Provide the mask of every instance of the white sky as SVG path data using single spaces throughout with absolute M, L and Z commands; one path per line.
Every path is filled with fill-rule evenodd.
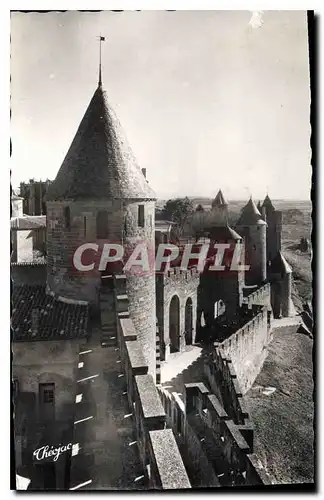
M 252 18 L 260 28 L 252 28 L 250 21 L 253 13 L 246 11 L 144 11 L 140 12 L 61 13 L 35 14 L 13 13 L 11 24 L 11 94 L 13 155 L 11 162 L 13 186 L 31 178 L 54 178 L 68 149 L 97 84 L 98 66 L 98 43 L 95 36 L 101 34 L 107 37 L 103 47 L 103 82 L 109 101 L 119 118 L 141 167 L 146 167 L 148 179 L 159 197 L 184 196 L 214 196 L 221 187 L 227 199 L 247 198 L 250 192 L 255 199 L 263 198 L 267 189 L 272 198 L 308 199 L 311 179 L 309 106 L 310 102 L 306 13 L 295 11 L 267 11 Z

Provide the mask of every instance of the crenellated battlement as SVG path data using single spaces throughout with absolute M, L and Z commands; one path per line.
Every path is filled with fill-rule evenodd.
M 157 278 L 161 280 L 165 286 L 166 285 L 171 282 L 175 283 L 188 282 L 194 280 L 199 281 L 200 272 L 195 268 L 187 269 L 183 269 L 179 267 L 173 267 L 164 272 L 157 272 L 156 274 Z
M 105 303 L 109 304 L 102 319 L 102 326 L 110 325 L 114 314 L 116 327 L 111 330 L 113 334 L 109 339 L 118 346 L 122 370 L 124 377 L 124 388 L 127 395 L 129 408 L 133 415 L 134 430 L 136 431 L 138 449 L 143 468 L 147 473 L 147 479 L 152 489 L 187 489 L 191 487 L 179 450 L 172 431 L 166 427 L 166 416 L 156 386 L 155 381 L 150 373 L 143 346 L 129 312 L 129 302 L 126 290 L 126 276 L 121 275 L 106 277 L 104 297 Z M 168 461 L 164 460 L 164 456 L 168 456 Z
M 258 459 L 253 452 L 253 427 L 246 411 L 242 412 L 242 420 L 237 424 L 226 411 L 217 396 L 209 391 L 204 383 L 185 384 L 183 399 L 175 392 L 170 394 L 166 389 L 159 388 L 161 399 L 167 415 L 167 423 L 173 428 L 179 447 L 186 450 L 185 457 L 185 466 L 191 470 L 193 479 L 192 486 L 197 488 L 207 486 L 229 486 L 241 484 L 249 485 L 262 484 L 272 484 L 263 470 Z M 215 460 L 215 449 L 220 455 L 222 460 Z M 221 378 L 218 383 L 223 385 L 224 382 Z
M 255 309 L 256 315 L 229 337 L 220 343 L 214 343 L 215 347 L 219 349 L 223 357 L 231 359 L 237 375 L 243 394 L 250 388 L 261 369 L 267 353 L 267 347 L 269 343 L 271 335 L 271 328 L 268 319 L 268 307 L 252 304 L 252 310 Z

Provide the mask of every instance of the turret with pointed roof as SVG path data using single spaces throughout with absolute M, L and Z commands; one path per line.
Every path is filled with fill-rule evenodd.
M 266 225 L 265 221 L 262 218 L 261 214 L 255 204 L 251 197 L 248 202 L 243 208 L 239 219 L 237 223 L 238 226 L 263 225 Z
M 128 145 L 118 120 L 109 105 L 99 76 L 99 83 L 96 89 L 56 178 L 47 190 L 47 244 L 48 254 L 47 281 L 48 289 L 63 300 L 89 302 L 96 311 L 99 307 L 99 292 L 101 284 L 101 272 L 98 268 L 103 244 L 109 242 L 120 243 L 131 250 L 137 237 L 154 256 L 155 201 L 156 196 L 139 167 Z M 155 377 L 156 363 L 156 329 L 155 278 L 154 267 L 143 276 L 130 271 L 125 271 L 129 311 L 138 335 L 138 340 L 142 343 L 150 373 Z M 98 253 L 92 251 L 88 264 L 94 264 L 93 271 L 76 269 L 74 263 L 75 251 L 87 242 L 98 244 Z M 115 268 L 105 270 L 106 275 L 116 272 Z M 83 254 L 81 261 L 86 258 Z
M 225 199 L 221 190 L 219 190 L 215 198 L 212 203 L 212 208 L 210 213 L 211 219 L 215 225 L 222 226 L 227 224 L 228 220 L 228 205 Z
M 245 273 L 246 280 L 246 284 L 262 284 L 266 279 L 266 231 L 267 225 L 260 213 L 251 197 L 248 202 L 243 208 L 236 227 L 238 233 L 244 236 L 245 242 L 246 256 L 245 260 L 246 264 L 250 266 L 250 270 Z
M 281 249 L 281 243 L 282 221 L 282 212 L 275 209 L 275 208 L 268 194 L 267 194 L 263 202 L 262 207 L 262 212 L 265 216 L 268 227 L 267 230 L 267 260 L 268 262 L 275 258 Z
M 228 205 L 225 199 L 221 190 L 219 190 L 215 198 L 212 203 L 212 208 L 227 206 Z

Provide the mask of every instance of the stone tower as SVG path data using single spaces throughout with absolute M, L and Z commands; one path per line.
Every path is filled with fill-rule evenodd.
M 282 221 L 282 212 L 275 209 L 268 195 L 267 194 L 262 205 L 262 211 L 265 215 L 266 220 L 267 224 L 267 261 L 268 263 L 276 257 L 278 253 L 281 249 L 281 243 Z
M 250 266 L 250 270 L 245 272 L 246 285 L 260 284 L 266 281 L 267 276 L 266 261 L 266 230 L 267 226 L 251 197 L 249 201 L 243 208 L 240 217 L 237 223 L 237 230 L 240 235 L 244 237 L 245 243 L 245 264 Z
M 99 290 L 101 282 L 101 272 L 97 269 L 103 243 L 123 243 L 124 248 L 134 246 L 134 239 L 138 239 L 149 248 L 154 256 L 155 195 L 134 158 L 120 127 L 118 120 L 109 106 L 102 85 L 100 76 L 98 85 L 78 129 L 68 152 L 54 182 L 49 186 L 46 197 L 47 205 L 47 243 L 48 259 L 47 282 L 48 291 L 53 293 L 65 301 L 82 301 L 89 302 L 95 310 L 99 304 Z M 155 267 L 151 265 L 148 272 L 137 275 L 131 270 L 126 272 L 127 291 L 130 313 L 149 365 L 150 372 L 155 375 L 156 330 L 155 305 Z M 75 250 L 86 242 L 98 245 L 98 249 L 86 250 L 80 262 L 95 263 L 92 271 L 80 271 L 76 269 L 73 260 Z
M 273 312 L 275 318 L 292 316 L 295 312 L 291 297 L 292 287 L 292 270 L 291 268 L 280 251 L 279 251 L 274 259 L 272 260 L 270 270 L 271 268 L 271 300 Z
M 228 205 L 225 199 L 221 190 L 219 190 L 215 198 L 212 203 L 211 208 L 211 214 L 212 222 L 215 224 L 222 226 L 226 225 L 228 221 Z

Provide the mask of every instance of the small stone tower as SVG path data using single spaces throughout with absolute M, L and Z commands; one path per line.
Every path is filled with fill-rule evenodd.
M 228 205 L 225 199 L 221 190 L 219 190 L 215 198 L 212 203 L 211 208 L 211 221 L 215 224 L 222 226 L 226 225 L 228 221 Z
M 292 270 L 291 268 L 280 251 L 279 251 L 276 256 L 272 261 L 270 266 L 271 272 L 270 276 L 271 282 L 271 301 L 273 312 L 275 318 L 292 316 L 295 312 L 295 311 L 291 297 L 292 285 Z
M 135 160 L 123 134 L 119 123 L 107 101 L 106 94 L 103 89 L 100 76 L 98 86 L 92 98 L 61 167 L 53 183 L 49 186 L 46 197 L 47 205 L 47 240 L 48 262 L 47 281 L 48 291 L 68 301 L 88 301 L 95 309 L 99 304 L 99 290 L 101 282 L 101 271 L 97 269 L 104 243 L 123 243 L 124 247 L 134 246 L 134 238 L 146 245 L 154 257 L 155 195 Z M 149 366 L 150 373 L 155 376 L 156 329 L 155 306 L 155 275 L 154 266 L 150 266 L 150 270 L 137 276 L 131 271 L 126 273 L 126 284 L 130 313 Z M 86 242 L 98 245 L 98 250 L 87 250 L 82 257 L 82 262 L 95 263 L 93 271 L 80 271 L 76 269 L 73 260 L 75 250 Z
M 275 209 L 268 195 L 267 195 L 262 205 L 262 211 L 265 215 L 266 220 L 267 224 L 267 261 L 268 263 L 276 257 L 278 253 L 281 249 L 281 243 L 282 221 L 282 212 Z
M 266 267 L 266 224 L 251 197 L 249 201 L 243 208 L 236 228 L 240 236 L 244 237 L 245 243 L 245 264 L 250 266 L 250 270 L 245 272 L 246 285 L 262 284 L 266 280 L 267 276 Z

